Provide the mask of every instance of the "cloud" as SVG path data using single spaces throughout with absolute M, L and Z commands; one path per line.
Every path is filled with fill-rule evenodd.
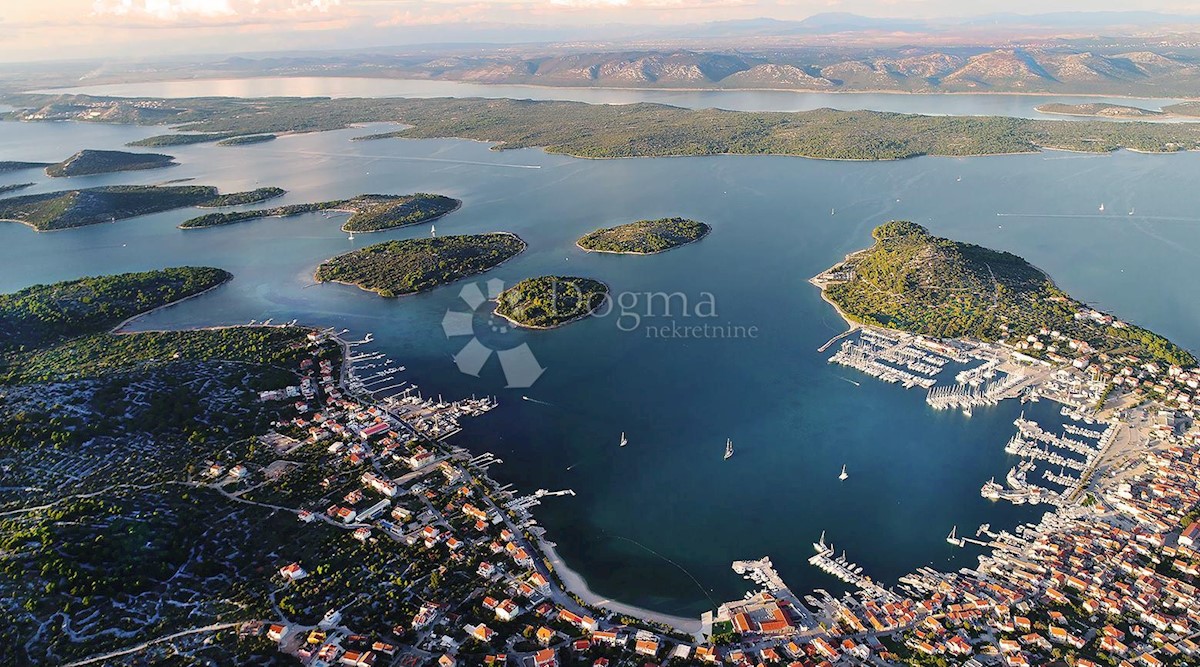
M 168 22 L 199 19 L 208 20 L 237 19 L 243 20 L 249 17 L 264 17 L 326 12 L 341 4 L 342 0 L 93 0 L 93 14 L 97 16 L 119 17 Z

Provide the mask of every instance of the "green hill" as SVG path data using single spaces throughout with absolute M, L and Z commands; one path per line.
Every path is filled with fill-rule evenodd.
M 399 240 L 377 244 L 332 258 L 319 266 L 314 277 L 319 282 L 331 281 L 354 285 L 385 297 L 392 297 L 424 291 L 492 268 L 522 252 L 526 246 L 524 241 L 510 232 L 485 234 Z
M 1157 334 L 1126 323 L 1106 323 L 1079 315 L 1091 309 L 1065 294 L 1045 274 L 1016 255 L 934 236 L 918 224 L 895 220 L 874 229 L 875 246 L 852 255 L 814 280 L 824 288 L 825 296 L 852 321 L 942 338 L 972 338 L 987 341 L 1019 341 L 1045 328 L 1060 332 L 1065 339 L 1085 340 L 1094 351 L 1125 355 L 1187 366 L 1195 365 L 1193 356 Z M 1029 350 L 1036 357 L 1047 353 L 1037 350 Z
M 154 169 L 177 165 L 172 156 L 152 153 L 136 153 L 121 151 L 91 150 L 83 150 L 63 161 L 46 167 L 46 173 L 52 177 L 64 177 L 110 173 L 126 171 Z
M 0 350 L 41 347 L 67 338 L 106 331 L 133 316 L 196 294 L 221 284 L 233 276 L 220 269 L 205 267 L 182 267 L 154 271 L 85 278 L 48 285 L 35 285 L 10 294 L 0 295 Z
M 246 193 L 219 194 L 217 188 L 209 186 L 108 186 L 102 187 L 44 193 L 0 199 L 0 220 L 17 221 L 41 231 L 59 230 L 118 220 L 185 207 L 200 206 L 218 206 L 258 201 L 278 194 L 276 188 L 264 188 Z
M 410 195 L 396 195 L 364 194 L 348 199 L 279 206 L 267 209 L 208 214 L 189 219 L 178 225 L 182 229 L 195 229 L 219 226 L 268 217 L 286 217 L 310 212 L 332 210 L 353 212 L 351 216 L 343 226 L 343 232 L 367 232 L 380 231 L 434 220 L 458 208 L 462 203 L 458 200 L 436 194 L 418 193 Z
M 604 283 L 593 279 L 567 276 L 542 276 L 524 280 L 506 290 L 498 297 L 495 312 L 520 326 L 530 328 L 554 328 L 588 316 L 603 304 L 609 290 Z
M 642 220 L 610 228 L 599 229 L 580 238 L 576 243 L 580 248 L 591 251 L 632 254 L 654 254 L 697 241 L 707 235 L 711 229 L 707 224 L 678 217 L 653 220 Z

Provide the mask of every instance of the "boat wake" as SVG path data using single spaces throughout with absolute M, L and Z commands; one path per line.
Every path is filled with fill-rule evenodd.
M 852 384 L 856 386 L 860 386 L 862 385 L 858 382 L 844 377 L 838 376 L 838 378 L 842 380 Z
M 526 401 L 533 402 L 539 404 L 553 407 L 554 405 L 551 403 L 531 398 L 522 394 L 522 399 Z

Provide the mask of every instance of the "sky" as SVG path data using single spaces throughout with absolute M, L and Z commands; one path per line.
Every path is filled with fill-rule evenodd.
M 530 33 L 529 27 L 577 29 L 612 24 L 657 26 L 764 17 L 793 20 L 824 12 L 850 12 L 870 16 L 919 18 L 1002 12 L 1032 13 L 1065 11 L 1130 10 L 1129 0 L 976 0 L 967 5 L 959 0 L 0 0 L 0 29 L 6 37 L 0 43 L 0 60 L 49 60 L 85 56 L 141 57 L 208 52 L 231 52 L 465 41 L 505 24 L 520 24 L 527 29 L 511 33 L 515 39 Z M 1200 14 L 1200 0 L 1138 0 L 1137 10 Z

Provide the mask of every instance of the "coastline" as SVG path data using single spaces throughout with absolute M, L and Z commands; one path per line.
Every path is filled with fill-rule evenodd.
M 142 317 L 179 304 L 203 295 L 208 293 L 231 282 L 234 278 L 234 274 L 229 274 L 227 278 L 216 284 L 204 290 L 188 296 L 154 308 L 150 310 L 132 316 L 121 322 L 109 331 L 114 334 L 123 335 L 139 332 L 126 332 L 120 331 L 132 322 Z
M 535 539 L 538 547 L 553 567 L 553 571 L 562 582 L 566 591 L 575 594 L 587 604 L 607 609 L 623 615 L 645 619 L 666 625 L 680 631 L 695 635 L 701 631 L 702 621 L 698 618 L 693 619 L 649 610 L 599 595 L 589 588 L 586 581 L 580 574 L 569 567 L 555 549 L 555 544 L 547 540 L 544 535 L 538 535 Z
M 129 84 L 155 84 L 186 83 L 196 81 L 234 81 L 281 78 L 302 78 L 375 79 L 421 83 L 429 82 L 487 86 L 521 86 L 542 89 L 685 92 L 778 92 L 820 95 L 844 95 L 867 94 L 917 96 L 954 95 L 1006 95 L 1035 98 L 1040 97 L 1075 97 L 1156 100 L 1200 101 L 1200 96 L 1177 95 L 1170 96 L 1071 92 L 999 91 L 948 91 L 873 89 L 821 89 L 801 88 L 700 86 L 696 87 L 652 86 L 600 86 L 558 85 L 542 83 L 527 83 L 518 81 L 481 83 L 457 79 L 426 77 L 399 77 L 357 72 L 344 74 L 334 73 L 277 73 L 258 76 L 195 76 L 183 79 L 175 78 L 122 82 L 97 83 L 92 86 L 63 86 L 22 91 L 18 94 L 84 94 L 102 97 L 122 97 L 97 93 L 77 93 L 67 92 L 89 87 L 118 86 Z M 355 99 L 354 95 L 345 99 Z M 187 99 L 182 97 L 169 99 Z
M 523 253 L 529 246 L 520 236 L 512 232 L 502 231 L 500 232 L 486 232 L 482 234 L 503 234 L 511 236 L 521 243 L 521 249 L 516 253 L 502 261 L 487 268 L 457 277 L 453 280 L 410 292 L 399 293 L 392 297 L 385 297 L 379 293 L 379 289 L 372 289 L 359 284 L 333 279 L 322 280 L 317 275 L 321 266 L 341 256 L 350 253 L 343 253 L 326 259 L 319 263 L 313 274 L 313 280 L 315 284 L 332 283 L 355 287 L 363 291 L 375 294 L 381 298 L 400 298 L 417 294 L 455 283 L 467 278 L 485 273 L 499 267 Z
M 463 204 L 463 200 L 455 199 L 456 205 L 451 209 L 426 219 L 377 229 L 367 230 L 351 230 L 346 228 L 349 223 L 348 219 L 340 228 L 341 232 L 365 234 L 384 232 L 413 226 L 427 222 L 433 222 L 462 208 Z M 339 212 L 345 212 L 347 209 L 330 209 Z M 352 215 L 357 212 L 349 211 Z
M 694 239 L 660 250 L 650 252 L 630 251 L 618 251 L 598 249 L 592 249 L 582 246 L 579 239 L 575 243 L 576 247 L 586 252 L 591 253 L 623 255 L 650 256 L 664 253 L 689 245 L 699 242 L 708 236 L 712 232 L 712 227 L 706 223 L 700 223 L 705 225 L 705 232 Z
M 516 327 L 529 330 L 553 330 L 574 322 L 587 318 L 594 314 L 598 307 L 590 309 L 587 312 L 565 321 L 553 325 L 547 326 L 528 325 L 517 321 L 499 311 L 499 297 L 496 299 L 497 305 L 492 311 L 493 314 L 504 319 Z M 609 298 L 610 290 L 610 286 L 605 282 L 594 279 L 590 279 L 603 285 L 605 290 L 605 299 Z

